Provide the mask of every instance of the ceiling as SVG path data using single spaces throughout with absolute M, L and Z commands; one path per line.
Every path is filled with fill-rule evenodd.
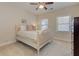
M 30 3 L 28 2 L 23 2 L 19 3 L 16 3 L 16 5 L 17 5 L 24 8 L 25 9 L 31 12 L 36 14 L 40 13 L 44 13 L 49 12 L 62 8 L 69 6 L 70 6 L 74 5 L 79 4 L 78 2 L 54 2 L 54 4 L 47 5 L 48 10 L 41 9 L 37 10 L 36 9 L 37 5 L 30 5 Z M 53 9 L 52 10 L 52 8 L 53 8 Z
M 28 11 L 33 13 L 36 14 L 42 13 L 51 12 L 58 9 L 70 6 L 74 5 L 79 4 L 78 2 L 54 2 L 54 4 L 47 5 L 48 10 L 41 9 L 37 10 L 36 9 L 37 5 L 30 5 L 30 2 L 11 2 L 13 3 L 9 2 L 8 4 L 13 4 Z M 1 4 L 1 3 L 0 2 L 0 4 Z M 53 8 L 53 9 L 52 10 L 52 8 Z

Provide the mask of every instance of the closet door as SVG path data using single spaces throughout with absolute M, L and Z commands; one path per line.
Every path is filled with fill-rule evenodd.
M 79 17 L 74 17 L 74 56 L 79 56 Z

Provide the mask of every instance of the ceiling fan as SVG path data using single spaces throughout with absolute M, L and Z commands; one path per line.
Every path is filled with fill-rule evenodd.
M 49 9 L 45 6 L 48 5 L 55 3 L 53 2 L 38 2 L 34 3 L 30 3 L 30 5 L 37 5 L 37 6 L 36 10 L 41 9 L 45 9 L 45 10 Z

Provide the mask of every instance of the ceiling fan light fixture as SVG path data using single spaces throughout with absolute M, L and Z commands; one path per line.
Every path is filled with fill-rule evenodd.
M 42 9 L 45 7 L 43 5 L 39 5 L 39 8 Z
M 39 2 L 37 3 L 29 3 L 32 5 L 37 5 L 36 10 L 41 9 L 43 9 L 47 10 L 47 8 L 48 10 L 47 5 L 53 4 L 53 2 Z

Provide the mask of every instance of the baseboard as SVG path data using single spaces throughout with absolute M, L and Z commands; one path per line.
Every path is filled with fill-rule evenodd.
M 56 40 L 68 43 L 72 43 L 74 41 L 70 40 L 72 41 L 69 41 L 64 38 L 64 41 L 61 37 L 61 39 L 56 37 L 54 37 L 54 40 Z
M 0 44 L 0 47 L 11 44 L 16 42 L 16 40 L 11 40 Z

